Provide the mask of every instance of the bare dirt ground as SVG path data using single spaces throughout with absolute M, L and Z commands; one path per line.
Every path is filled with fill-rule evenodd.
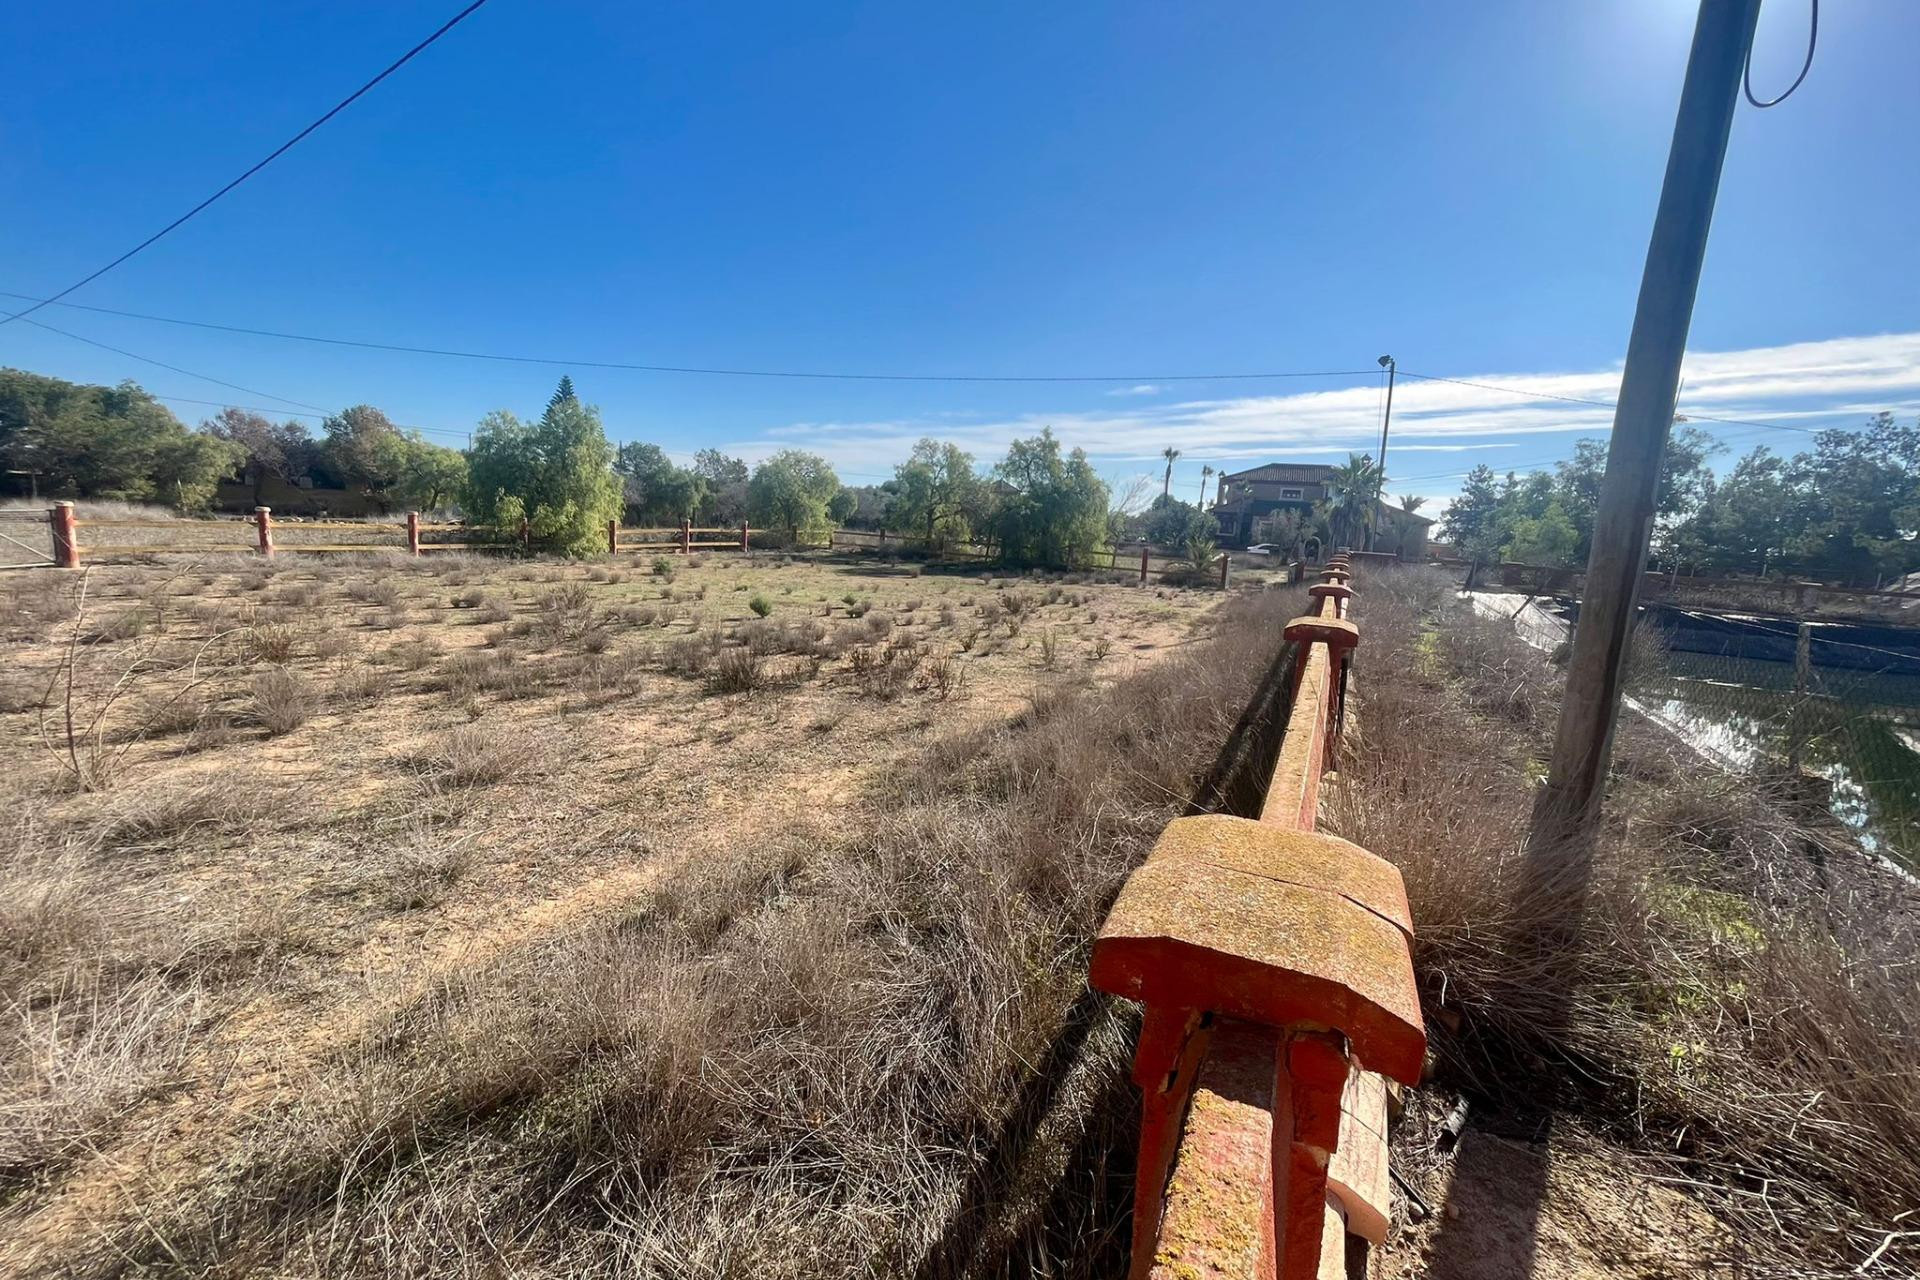
M 8 848 L 0 884 L 0 1274 L 62 1272 L 115 1228 L 233 1175 L 232 1150 L 248 1130 L 299 1098 L 323 1060 L 475 964 L 606 917 L 645 893 L 664 867 L 686 867 L 742 842 L 799 845 L 845 823 L 878 772 L 929 741 L 1009 720 L 1055 689 L 1107 683 L 1187 643 L 1220 599 L 1218 593 L 928 571 L 913 566 L 708 553 L 685 560 L 632 555 L 594 565 L 400 557 L 254 562 L 233 558 L 11 575 L 0 583 L 7 647 L 0 711 Z

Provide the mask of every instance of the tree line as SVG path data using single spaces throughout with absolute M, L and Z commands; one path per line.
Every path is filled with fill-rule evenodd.
M 1721 476 L 1708 463 L 1725 448 L 1700 429 L 1681 425 L 1670 436 L 1657 497 L 1650 566 L 1663 571 L 1804 577 L 1847 585 L 1871 587 L 1920 569 L 1920 421 L 1903 425 L 1890 413 L 1879 413 L 1858 430 L 1830 429 L 1814 433 L 1809 449 L 1785 457 L 1762 445 L 1749 451 Z M 1484 464 L 1473 469 L 1443 517 L 1446 539 L 1477 566 L 1503 560 L 1556 567 L 1586 563 L 1608 445 L 1599 439 L 1577 441 L 1573 458 L 1548 471 L 1500 476 Z
M 707 448 L 683 469 L 652 443 L 610 444 L 597 408 L 580 401 L 570 378 L 563 378 L 539 416 L 527 421 L 504 409 L 485 416 L 465 451 L 433 444 L 366 404 L 325 417 L 317 434 L 300 421 L 279 422 L 230 406 L 191 429 L 136 383 L 104 388 L 6 368 L 0 371 L 0 464 L 46 495 L 162 503 L 188 513 L 208 510 L 223 483 L 245 485 L 256 505 L 271 482 L 353 493 L 376 511 L 457 509 L 474 525 L 557 554 L 586 555 L 603 546 L 607 521 L 658 527 L 691 520 L 708 527 L 750 522 L 770 540 L 821 542 L 836 524 L 851 521 L 907 532 L 935 553 L 986 538 L 1010 564 L 1085 566 L 1111 539 L 1109 493 L 1081 450 L 1064 450 L 1050 430 L 1012 444 L 1005 458 L 983 475 L 972 456 L 953 444 L 923 439 L 883 485 L 849 489 L 819 454 L 785 449 L 754 465 Z
M 379 410 L 363 404 L 324 418 L 317 436 L 299 421 L 275 422 L 255 412 L 229 407 L 192 429 L 131 380 L 114 387 L 79 384 L 15 369 L 0 369 L 0 465 L 49 495 L 162 503 L 188 513 L 209 509 L 223 481 L 248 485 L 256 505 L 269 479 L 355 493 L 376 509 L 439 509 L 457 500 L 465 483 L 466 463 L 462 454 L 397 427 Z

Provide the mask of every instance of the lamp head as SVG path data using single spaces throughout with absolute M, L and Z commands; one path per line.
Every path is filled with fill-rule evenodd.
M 1393 364 L 1394 358 L 1390 355 L 1383 355 L 1378 358 L 1377 362 L 1381 367 L 1386 368 Z

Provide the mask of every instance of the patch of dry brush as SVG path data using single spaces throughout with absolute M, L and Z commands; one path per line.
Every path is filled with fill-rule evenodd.
M 1213 635 L 1106 688 L 1045 696 L 1013 723 L 938 742 L 875 795 L 814 819 L 781 841 L 678 867 L 621 919 L 457 975 L 344 1051 L 299 1101 L 255 1137 L 230 1176 L 148 1209 L 149 1227 L 93 1256 L 98 1274 L 143 1267 L 164 1274 L 785 1276 L 1018 1274 L 1105 1275 L 1124 1265 L 1135 1102 L 1126 1077 L 1131 1009 L 1087 993 L 1086 950 L 1122 877 L 1195 792 L 1278 649 L 1280 626 L 1300 605 L 1290 592 L 1230 603 Z
M 1501 624 L 1471 618 L 1436 577 L 1410 574 L 1368 581 L 1357 614 L 1367 640 L 1359 671 L 1357 720 L 1334 804 L 1335 829 L 1403 868 L 1418 928 L 1416 954 L 1431 1035 L 1450 1082 L 1499 1110 L 1572 1112 L 1639 1148 L 1672 1161 L 1718 1214 L 1740 1227 L 1728 1239 L 1749 1264 L 1819 1275 L 1849 1272 L 1920 1207 L 1920 1066 L 1920 892 L 1864 856 L 1832 825 L 1800 823 L 1754 779 L 1723 774 L 1643 722 L 1622 724 L 1607 818 L 1589 878 L 1564 861 L 1530 875 L 1523 857 L 1526 825 L 1553 728 L 1559 673 Z M 1571 898 L 1583 901 L 1576 947 L 1564 953 L 1540 946 L 1541 929 Z M 1878 1264 L 1890 1275 L 1920 1259 L 1912 1238 L 1895 1238 Z

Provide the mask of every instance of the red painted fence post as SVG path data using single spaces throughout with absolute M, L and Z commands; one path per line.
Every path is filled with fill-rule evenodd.
M 618 553 L 618 536 L 619 524 L 617 519 L 609 519 L 607 523 L 607 549 L 610 556 Z
M 256 525 L 258 554 L 271 559 L 275 553 L 272 532 L 271 509 L 266 506 L 257 506 L 254 510 L 254 522 Z
M 690 519 L 683 517 L 681 524 L 681 551 L 683 555 L 691 555 L 691 526 Z
M 406 531 L 408 550 L 411 555 L 416 556 L 421 555 L 419 516 L 419 512 L 410 510 L 406 514 Z
M 1150 547 L 1143 544 L 1141 551 L 1139 577 L 1139 585 L 1142 587 L 1146 586 L 1148 580 Z
M 530 549 L 531 541 L 530 522 L 527 518 L 523 517 L 520 527 L 520 537 L 524 549 Z
M 56 566 L 63 569 L 77 569 L 79 565 L 79 546 L 77 538 L 74 502 L 69 501 L 59 501 L 49 511 L 49 522 L 52 544 L 53 559 Z

